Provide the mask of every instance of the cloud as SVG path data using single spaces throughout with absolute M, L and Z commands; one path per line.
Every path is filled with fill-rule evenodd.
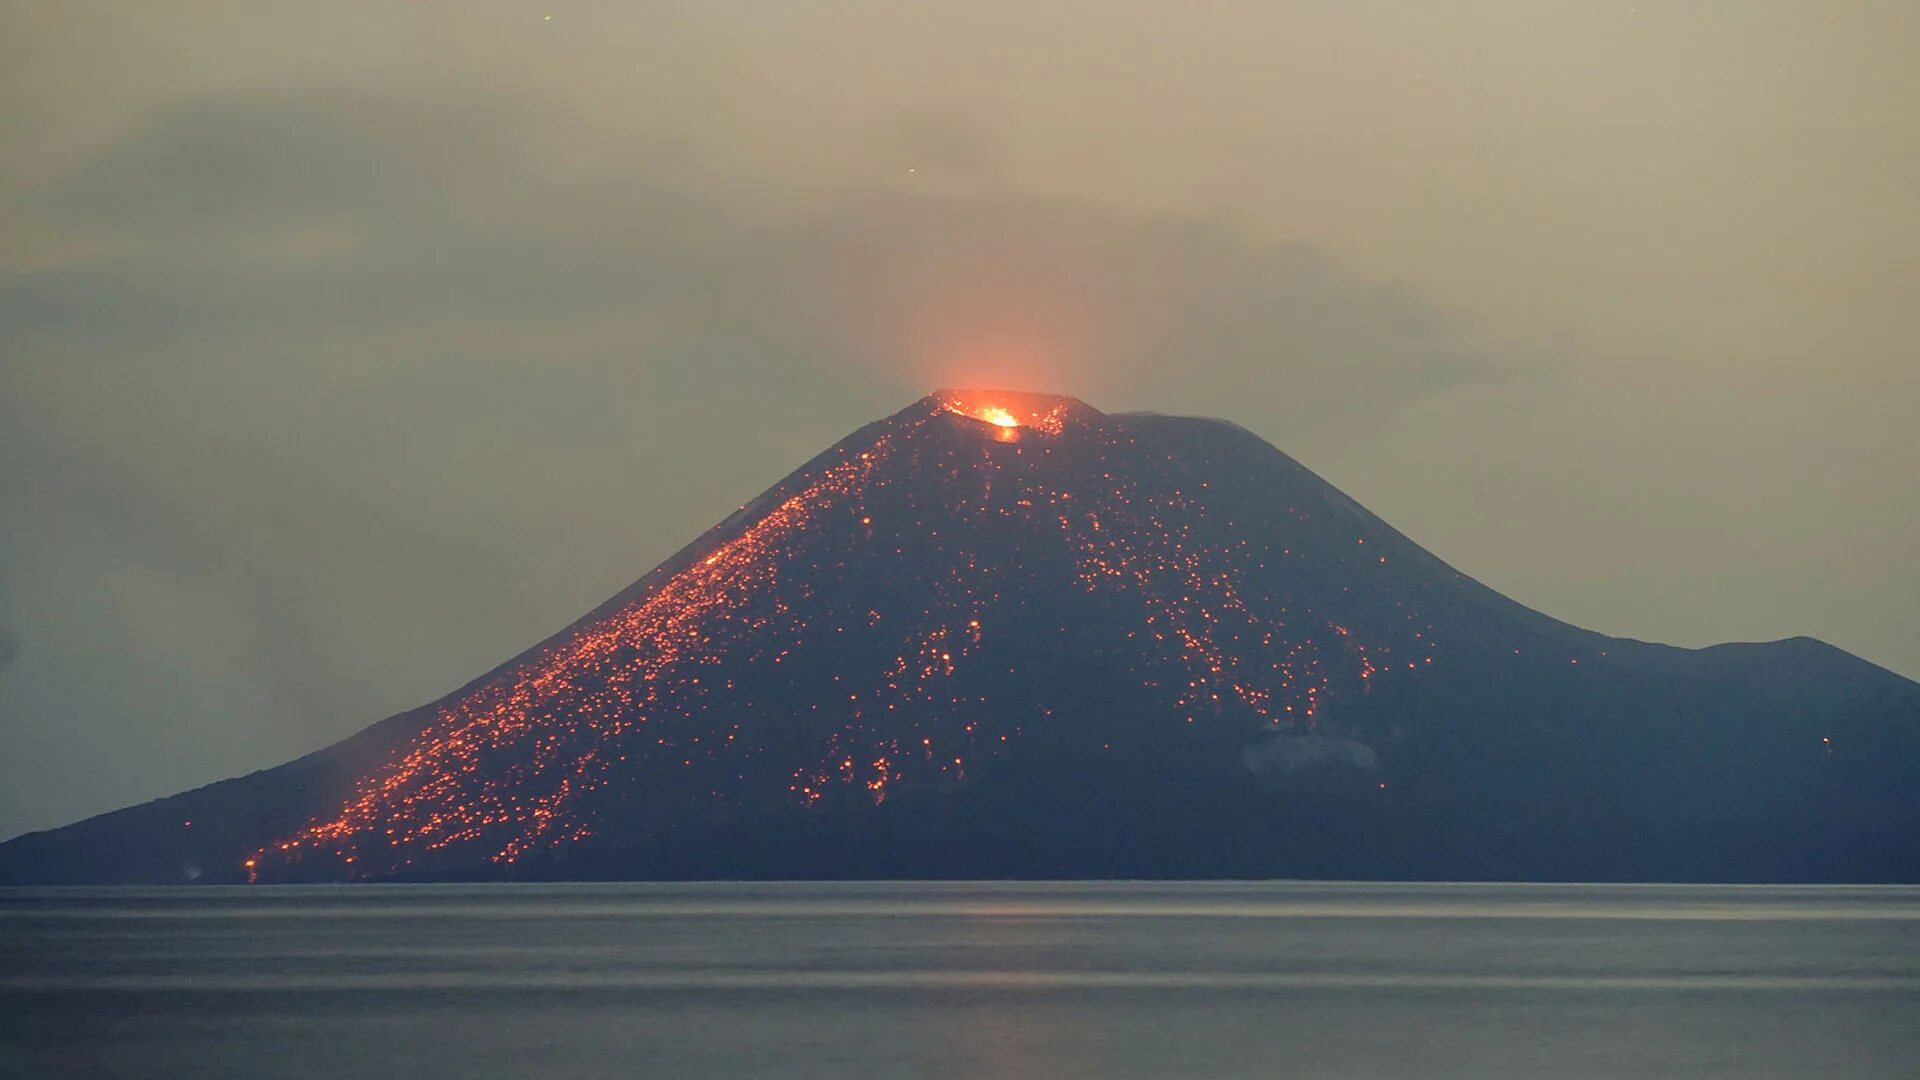
M 880 381 L 892 394 L 948 381 L 1010 380 L 1141 402 L 1226 400 L 1285 378 L 1300 421 L 1345 421 L 1487 371 L 1487 361 L 1434 312 L 1394 288 L 1355 280 L 1324 252 L 1303 244 L 1270 244 L 1212 219 L 1123 212 L 1085 201 L 991 192 L 910 197 L 883 188 L 816 213 L 759 214 L 756 208 L 718 205 L 651 174 L 577 175 L 529 165 L 511 150 L 529 137 L 524 117 L 481 125 L 475 102 L 399 111 L 348 97 L 204 98 L 167 107 L 50 189 L 44 201 L 61 227 L 107 236 L 106 253 L 0 283 L 0 318 L 16 337 L 107 346 L 335 338 L 447 328 L 599 326 L 605 351 L 644 349 L 655 371 L 692 370 L 732 393 L 724 377 Z M 904 123 L 909 145 L 948 169 L 979 169 L 986 137 L 952 119 L 916 115 Z
M 341 218 L 444 216 L 461 193 L 463 177 L 495 173 L 512 166 L 503 152 L 517 118 L 500 103 L 477 99 L 441 100 L 406 106 L 352 95 L 308 93 L 194 97 L 160 108 L 40 195 L 41 212 L 66 226 L 187 245 L 199 239 L 229 239 L 235 230 L 270 231 Z
M 984 126 L 961 112 L 916 110 L 899 117 L 891 132 L 896 140 L 902 164 L 895 166 L 919 173 L 976 181 L 986 180 L 995 172 L 1000 154 L 991 135 Z
M 1088 397 L 1181 409 L 1285 387 L 1292 421 L 1304 424 L 1349 423 L 1494 369 L 1438 315 L 1393 289 L 1357 281 L 1325 253 L 1306 244 L 1265 244 L 1214 220 L 1125 213 L 1083 203 L 1018 196 L 876 200 L 796 227 L 772 252 L 770 292 L 834 351 L 877 368 L 900 367 L 931 383 L 996 382 L 1071 390 Z

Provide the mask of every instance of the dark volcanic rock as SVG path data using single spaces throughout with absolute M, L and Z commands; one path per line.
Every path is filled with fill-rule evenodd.
M 285 766 L 0 845 L 0 881 L 116 882 L 477 878 L 1263 876 L 1748 880 L 1914 880 L 1920 877 L 1920 686 L 1810 639 L 1687 650 L 1596 636 L 1524 608 L 1459 574 L 1254 435 L 1222 421 L 1100 413 L 1068 397 L 944 391 L 853 434 L 573 626 L 452 695 Z

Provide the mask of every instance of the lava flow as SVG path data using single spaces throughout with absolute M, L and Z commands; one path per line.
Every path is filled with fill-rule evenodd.
M 1362 598 L 1298 586 L 1290 567 L 1308 559 L 1388 573 L 1341 524 L 1300 519 L 1283 528 L 1247 528 L 1206 481 L 1190 486 L 1182 464 L 1143 446 L 1125 425 L 1067 397 L 953 389 L 939 392 L 837 446 L 640 582 L 622 598 L 464 692 L 441 702 L 403 750 L 362 778 L 341 807 L 247 858 L 250 878 L 397 876 L 487 861 L 505 867 L 588 843 L 634 844 L 661 827 L 797 808 L 815 812 L 981 782 L 1032 739 L 1112 748 L 1123 717 L 1216 729 L 1226 741 L 1316 727 L 1337 700 L 1359 700 L 1386 672 L 1424 669 L 1434 661 L 1431 628 L 1383 583 Z M 1348 607 L 1373 621 L 1364 631 Z

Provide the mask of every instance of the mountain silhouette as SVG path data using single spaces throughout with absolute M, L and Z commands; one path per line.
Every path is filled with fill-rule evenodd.
M 71 883 L 710 877 L 1293 877 L 1616 880 L 1918 880 L 1920 872 L 1920 685 L 1809 638 L 1691 650 L 1600 636 L 1536 613 L 1460 574 L 1255 435 L 1222 420 L 1102 413 L 1069 396 L 942 390 L 845 438 L 573 625 L 457 691 L 286 765 L 0 844 L 0 881 Z

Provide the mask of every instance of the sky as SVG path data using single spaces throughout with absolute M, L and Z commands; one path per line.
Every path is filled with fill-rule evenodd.
M 1102 409 L 1220 415 L 1260 433 L 1459 569 L 1532 607 L 1601 632 L 1690 646 L 1808 634 L 1920 678 L 1920 64 L 1920 6 L 1895 2 L 1459 3 L 795 2 L 601 3 L 0 0 L 0 837 L 40 828 L 279 763 L 451 690 L 580 615 L 831 442 L 943 384 L 1071 392 Z

